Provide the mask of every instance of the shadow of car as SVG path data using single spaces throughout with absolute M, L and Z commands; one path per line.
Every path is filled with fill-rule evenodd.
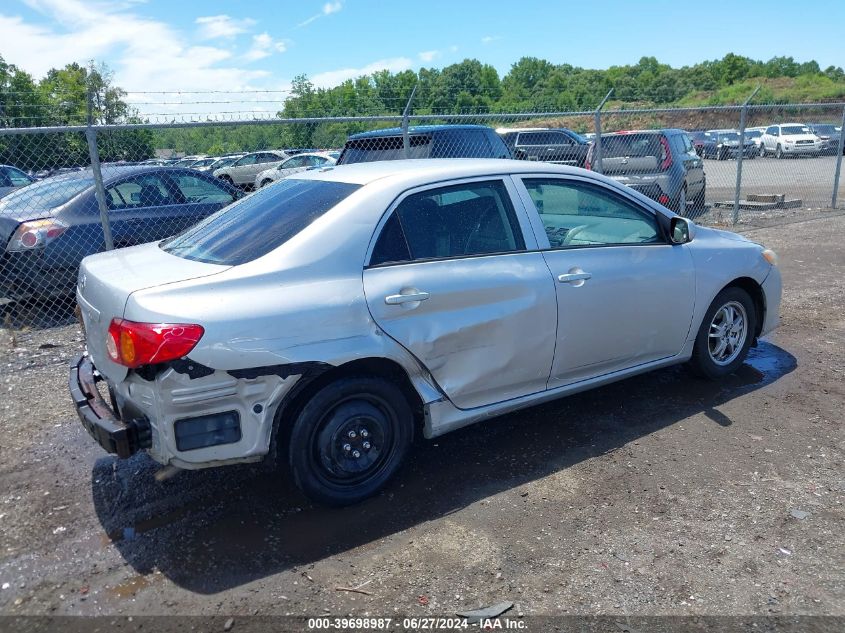
M 85 256 L 105 250 L 105 244 L 92 171 L 88 169 L 46 179 L 14 191 L 0 200 L 0 244 L 4 245 L 0 258 L 0 297 L 10 301 L 47 298 L 71 294 L 75 286 L 79 263 Z M 113 242 L 116 248 L 156 241 L 176 234 L 244 195 L 227 183 L 189 169 L 158 166 L 103 166 L 103 181 Z
M 153 478 L 160 466 L 141 453 L 125 461 L 106 456 L 97 460 L 91 474 L 93 502 L 99 521 L 121 555 L 141 575 L 157 570 L 180 587 L 203 594 L 214 594 L 367 544 L 450 514 L 492 496 L 548 476 L 609 452 L 700 413 L 721 427 L 729 427 L 733 422 L 716 407 L 774 382 L 796 369 L 796 359 L 782 348 L 761 341 L 737 372 L 718 383 L 697 380 L 681 367 L 668 368 L 515 413 L 438 438 L 436 442 L 418 442 L 406 466 L 384 492 L 357 505 L 339 509 L 310 504 L 291 483 L 259 466 L 240 466 L 183 472 L 160 484 Z

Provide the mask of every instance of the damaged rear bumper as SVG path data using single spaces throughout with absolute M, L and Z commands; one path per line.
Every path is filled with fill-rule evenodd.
M 145 418 L 134 419 L 126 423 L 121 420 L 119 415 L 101 396 L 96 384 L 102 380 L 88 356 L 83 354 L 75 358 L 71 364 L 69 374 L 69 389 L 78 415 L 83 426 L 97 443 L 108 452 L 123 458 L 127 458 L 142 449 L 151 447 L 151 431 L 149 423 Z

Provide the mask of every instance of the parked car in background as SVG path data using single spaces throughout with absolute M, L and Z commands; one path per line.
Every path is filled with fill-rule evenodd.
M 718 129 L 705 131 L 701 157 L 706 158 L 714 158 L 718 160 L 725 160 L 729 158 L 736 158 L 740 153 L 740 134 L 737 130 L 731 129 Z M 758 150 L 756 145 L 752 139 L 746 137 L 743 142 L 743 147 L 742 151 L 743 157 L 752 159 L 758 155 Z
M 169 159 L 161 158 L 153 158 L 147 159 L 142 161 L 138 163 L 139 165 L 160 166 L 168 164 L 170 161 Z
M 260 172 L 256 177 L 254 185 L 256 189 L 267 185 L 277 180 L 283 179 L 293 174 L 313 168 L 334 165 L 339 157 L 339 152 L 315 152 L 313 153 L 303 153 L 292 156 L 284 161 L 276 167 Z
M 260 172 L 277 166 L 289 157 L 285 152 L 277 150 L 265 150 L 247 154 L 237 159 L 229 165 L 216 169 L 212 172 L 215 177 L 245 189 L 254 188 L 255 178 Z
M 72 361 L 69 388 L 82 425 L 103 448 L 123 459 L 144 450 L 157 462 L 191 470 L 259 460 L 270 454 L 287 467 L 292 481 L 314 501 L 335 505 L 354 503 L 379 492 L 396 472 L 416 435 L 432 438 L 475 422 L 665 366 L 688 362 L 694 371 L 715 380 L 737 371 L 752 344 L 778 325 L 781 283 L 774 253 L 740 235 L 698 226 L 611 179 L 570 167 L 510 160 L 410 160 L 388 161 L 306 171 L 262 189 L 170 240 L 85 258 L 77 291 L 89 353 Z M 113 405 L 104 399 L 95 382 L 106 381 Z
M 79 264 L 83 257 L 104 250 L 104 241 L 99 209 L 95 196 L 93 175 L 90 169 L 43 180 L 11 193 L 0 200 L 0 243 L 3 249 L 0 259 L 0 296 L 14 300 L 36 299 L 72 294 Z M 122 247 L 158 240 L 176 234 L 240 197 L 242 193 L 225 183 L 198 172 L 183 168 L 147 166 L 104 167 L 102 171 L 111 230 L 115 247 Z
M 590 142 L 575 132 L 565 128 L 501 128 L 496 130 L 516 159 L 548 162 L 583 167 Z
M 822 150 L 823 153 L 831 154 L 835 155 L 838 151 L 841 135 L 841 130 L 833 124 L 823 123 L 811 123 L 807 125 L 813 132 L 824 144 Z M 845 148 L 843 148 L 843 154 L 845 154 Z
M 36 182 L 36 178 L 28 175 L 18 168 L 8 165 L 0 165 L 0 198 L 21 187 L 24 187 Z
M 683 215 L 690 209 L 697 214 L 705 209 L 706 178 L 702 160 L 697 154 L 687 133 L 679 129 L 625 131 L 603 134 L 601 138 L 601 162 L 597 159 L 594 142 L 588 153 L 586 168 L 600 171 L 617 181 L 636 190 Z
M 704 131 L 688 131 L 687 134 L 698 156 L 703 156 L 704 147 L 704 143 L 706 138 Z
M 804 123 L 787 123 L 767 127 L 762 137 L 763 155 L 773 155 L 778 159 L 793 155 L 819 155 L 823 150 L 826 144 Z
M 206 157 L 197 160 L 186 166 L 195 170 L 205 171 L 209 167 L 217 160 L 217 157 Z
M 409 148 L 406 156 L 401 128 L 391 128 L 372 131 L 351 135 L 348 139 L 336 164 L 347 164 L 387 160 L 399 160 L 405 158 L 513 158 L 512 154 L 499 135 L 490 127 L 479 125 L 432 125 L 409 127 Z
M 746 138 L 747 138 L 754 142 L 757 152 L 758 156 L 762 156 L 762 146 L 763 148 L 762 140 L 762 136 L 766 129 L 766 127 L 749 127 L 751 128 L 746 128 L 745 132 Z
M 179 167 L 189 167 L 199 160 L 206 158 L 206 155 L 195 155 L 193 156 L 185 156 L 173 163 L 174 166 Z
M 232 165 L 238 159 L 245 155 L 245 153 L 239 153 L 215 158 L 210 164 L 197 167 L 193 167 L 200 171 L 214 172 L 215 170 Z

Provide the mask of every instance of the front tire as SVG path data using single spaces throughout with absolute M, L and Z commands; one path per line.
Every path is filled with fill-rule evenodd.
M 260 184 L 260 188 L 262 188 L 272 183 L 273 181 L 270 179 L 264 179 Z
M 759 148 L 759 157 L 765 157 L 766 155 L 766 151 L 765 146 L 761 144 Z
M 382 378 L 364 376 L 342 378 L 320 389 L 302 408 L 293 425 L 289 445 L 289 465 L 295 483 L 306 496 L 319 503 L 334 506 L 353 504 L 373 495 L 383 488 L 398 469 L 409 449 L 413 435 L 413 412 L 402 390 L 395 384 Z
M 691 369 L 699 375 L 711 379 L 718 379 L 735 372 L 743 362 L 753 341 L 758 317 L 754 303 L 746 291 L 737 287 L 729 287 L 720 292 L 710 305 L 703 319 L 696 338 L 690 363 Z
M 784 158 L 784 156 L 781 145 L 779 144 L 778 144 L 775 151 L 775 158 L 780 159 Z

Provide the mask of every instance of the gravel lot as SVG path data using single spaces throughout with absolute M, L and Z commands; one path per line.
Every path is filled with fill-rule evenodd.
M 828 155 L 816 157 L 791 157 L 780 160 L 770 157 L 743 160 L 743 176 L 741 194 L 743 198 L 749 194 L 786 194 L 788 199 L 801 199 L 803 208 L 817 209 L 830 206 L 835 173 L 836 157 Z M 704 162 L 707 179 L 707 203 L 733 200 L 735 191 L 737 160 L 720 161 L 708 158 Z M 845 204 L 845 176 L 841 176 L 839 189 L 838 208 L 842 209 Z
M 666 369 L 468 428 L 419 446 L 397 480 L 382 495 L 352 508 L 333 510 L 311 506 L 282 478 L 251 466 L 182 473 L 163 483 L 154 482 L 155 465 L 142 454 L 122 462 L 105 455 L 86 434 L 73 413 L 66 386 L 66 365 L 83 341 L 75 325 L 23 332 L 0 331 L 0 379 L 5 392 L 0 423 L 0 614 L 269 614 L 444 615 L 505 601 L 515 602 L 512 614 L 690 615 L 845 614 L 845 531 L 842 411 L 845 400 L 845 245 L 845 213 L 830 212 L 809 219 L 746 231 L 779 253 L 785 286 L 782 327 L 758 347 L 739 372 L 722 383 L 700 382 L 681 368 Z M 339 591 L 337 587 L 359 587 L 370 594 Z

